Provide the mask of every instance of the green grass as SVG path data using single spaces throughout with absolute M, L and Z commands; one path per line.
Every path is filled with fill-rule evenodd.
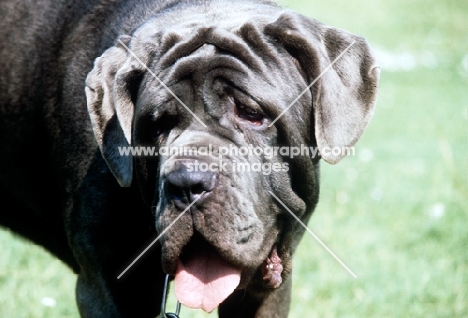
M 359 277 L 354 280 L 308 233 L 304 236 L 294 261 L 294 285 L 291 317 L 468 317 L 468 65 L 462 69 L 463 57 L 468 61 L 468 2 L 463 0 L 443 1 L 428 0 L 404 1 L 353 1 L 331 0 L 327 1 L 281 1 L 285 5 L 328 24 L 365 36 L 373 47 L 393 54 L 408 53 L 416 57 L 417 66 L 411 70 L 390 72 L 383 68 L 378 103 L 374 118 L 357 146 L 356 156 L 347 158 L 335 166 L 322 163 L 322 185 L 321 200 L 309 226 Z M 78 317 L 73 294 L 76 277 L 58 261 L 39 248 L 15 237 L 6 231 L 0 231 L 0 317 Z M 213 317 L 183 307 L 182 318 Z M 44 296 L 56 299 L 57 305 L 51 308 L 40 304 Z M 426 55 L 436 60 L 437 64 L 427 68 L 422 61 Z
M 77 277 L 58 260 L 42 249 L 13 235 L 3 229 L 0 233 L 0 316 L 15 318 L 34 318 L 57 317 L 67 318 L 78 317 L 74 296 L 74 285 Z M 45 306 L 41 303 L 45 297 L 56 299 L 56 307 Z

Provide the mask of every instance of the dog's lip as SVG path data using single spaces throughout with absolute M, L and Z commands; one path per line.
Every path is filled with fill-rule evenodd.
M 187 262 L 197 253 L 204 250 L 212 250 L 215 252 L 223 259 L 227 262 L 239 268 L 243 272 L 248 269 L 245 264 L 238 260 L 233 259 L 228 255 L 221 249 L 210 243 L 200 234 L 196 232 L 184 246 L 180 248 L 178 256 L 170 260 L 167 260 L 165 268 L 167 273 L 174 275 L 177 269 L 177 264 L 180 260 L 183 264 Z
M 232 257 L 224 251 L 218 247 L 210 243 L 199 233 L 195 232 L 185 245 L 180 248 L 178 253 L 171 259 L 167 259 L 163 263 L 165 272 L 171 275 L 175 275 L 177 271 L 177 266 L 178 262 L 186 263 L 198 251 L 202 249 L 207 248 L 214 250 L 220 257 L 229 263 L 239 268 L 241 275 L 240 284 L 235 288 L 238 290 L 242 290 L 246 288 L 255 281 L 259 281 L 263 287 L 267 287 L 269 290 L 268 284 L 264 284 L 262 268 L 265 265 L 275 249 L 279 258 L 284 261 L 281 251 L 279 239 L 279 235 L 271 244 L 271 246 L 268 250 L 268 253 L 264 259 L 260 260 L 258 264 L 249 266 L 243 263 L 242 260 L 232 259 Z
M 184 263 L 188 261 L 191 258 L 197 253 L 201 251 L 210 250 L 214 250 L 220 257 L 236 266 L 241 267 L 240 264 L 236 264 L 236 262 L 232 262 L 229 258 L 224 255 L 220 249 L 210 243 L 198 233 L 196 232 L 190 239 L 186 245 L 182 247 L 181 252 L 178 259 Z

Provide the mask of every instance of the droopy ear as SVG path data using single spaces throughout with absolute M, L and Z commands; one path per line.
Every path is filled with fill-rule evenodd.
M 119 147 L 127 147 L 131 145 L 131 136 L 134 107 L 132 96 L 135 82 L 141 75 L 141 69 L 135 68 L 129 60 L 126 48 L 120 42 L 128 45 L 131 36 L 121 36 L 116 45 L 108 49 L 99 57 L 95 60 L 93 69 L 87 76 L 85 89 L 87 98 L 87 105 L 91 120 L 93 131 L 102 154 L 112 172 L 121 186 L 126 187 L 131 185 L 133 174 L 132 155 L 122 155 L 119 151 Z
M 317 21 L 292 12 L 288 12 L 281 15 L 274 23 L 267 25 L 265 30 L 268 35 L 272 36 L 283 45 L 288 52 L 298 60 L 308 77 L 309 83 L 315 82 L 311 89 L 313 100 L 313 107 L 315 138 L 323 159 L 329 163 L 336 163 L 344 157 L 347 151 L 330 151 L 353 146 L 358 140 L 364 131 L 373 114 L 375 105 L 380 71 L 367 43 L 363 38 L 339 29 L 329 27 Z

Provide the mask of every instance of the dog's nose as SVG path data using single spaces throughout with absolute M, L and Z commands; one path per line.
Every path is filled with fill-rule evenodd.
M 188 168 L 186 164 L 180 163 L 176 169 L 168 173 L 165 177 L 165 188 L 170 197 L 174 200 L 185 204 L 189 204 L 197 200 L 197 203 L 200 203 L 213 191 L 217 184 L 218 176 L 217 172 L 205 171 L 198 171 Z

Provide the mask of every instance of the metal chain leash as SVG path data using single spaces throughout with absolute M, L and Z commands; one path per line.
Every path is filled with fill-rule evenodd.
M 166 313 L 166 305 L 167 295 L 169 290 L 168 285 L 169 287 L 169 283 L 170 275 L 166 275 L 164 287 L 162 300 L 161 305 L 161 312 L 157 318 L 180 318 L 179 316 L 181 305 L 179 301 L 177 301 L 176 309 L 176 313 Z

